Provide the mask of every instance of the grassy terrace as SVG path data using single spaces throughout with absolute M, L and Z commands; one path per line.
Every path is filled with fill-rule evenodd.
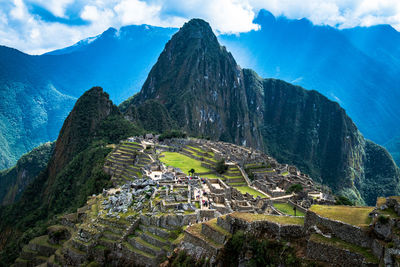
M 386 202 L 386 198 L 384 197 L 378 197 L 377 200 L 376 206 L 379 207 L 385 204 Z
M 186 146 L 188 147 L 184 150 L 191 154 L 200 158 L 202 158 L 206 159 L 210 161 L 216 162 L 216 160 L 214 158 L 214 153 L 212 152 L 208 152 L 196 147 L 192 146 Z M 200 153 L 205 153 L 208 155 L 203 155 Z
M 217 218 L 216 218 L 214 219 L 213 219 L 205 223 L 206 224 L 208 225 L 215 230 L 224 235 L 228 237 L 230 237 L 233 235 L 227 231 L 221 227 L 222 226 L 217 225 Z
M 201 233 L 202 225 L 201 223 L 197 223 L 199 224 L 195 224 L 187 228 L 186 231 L 195 236 L 201 239 L 206 241 L 213 246 L 219 248 L 223 247 L 223 245 L 217 243 L 211 239 L 205 236 Z
M 342 221 L 342 222 L 357 226 L 363 226 L 367 225 L 371 222 L 371 218 L 368 217 L 368 215 L 375 207 L 364 207 L 342 206 L 331 206 L 317 205 L 313 205 L 309 210 L 314 212 L 319 215 L 323 217 L 335 220 Z
M 160 157 L 160 161 L 164 163 L 165 165 L 174 167 L 179 168 L 185 173 L 188 173 L 191 168 L 196 169 L 194 170 L 198 173 L 205 172 L 210 172 L 211 170 L 201 166 L 201 161 L 196 160 L 184 155 L 177 152 L 164 152 L 160 155 L 165 157 Z
M 248 186 L 236 186 L 235 188 L 241 192 L 243 194 L 248 193 L 252 195 L 256 198 L 258 196 L 260 196 L 262 198 L 267 198 L 267 196 Z
M 280 216 L 275 215 L 259 214 L 247 213 L 235 212 L 230 215 L 231 216 L 248 221 L 248 222 L 257 221 L 268 221 L 281 224 L 296 225 L 304 225 L 304 218 L 300 217 Z
M 274 203 L 273 206 L 280 211 L 285 214 L 294 216 L 295 215 L 294 213 L 293 206 L 287 203 Z M 305 216 L 304 212 L 300 211 L 301 210 L 296 210 L 296 216 Z
M 310 240 L 315 242 L 322 243 L 336 247 L 343 249 L 349 250 L 349 251 L 363 255 L 368 262 L 374 263 L 378 263 L 378 260 L 369 249 L 360 247 L 356 245 L 349 243 L 337 238 L 327 238 L 321 235 L 317 234 L 312 234 L 310 238 Z

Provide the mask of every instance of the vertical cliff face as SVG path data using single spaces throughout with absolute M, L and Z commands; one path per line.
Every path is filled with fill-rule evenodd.
M 230 53 L 220 46 L 209 25 L 202 20 L 196 19 L 185 24 L 166 45 L 157 62 L 152 69 L 140 93 L 122 104 L 121 108 L 131 120 L 139 122 L 147 129 L 160 130 L 150 126 L 156 123 L 163 123 L 171 127 L 175 126 L 194 135 L 208 136 L 213 139 L 227 141 L 262 149 L 283 162 L 294 164 L 317 180 L 330 186 L 336 193 L 343 194 L 361 203 L 365 201 L 370 204 L 375 202 L 374 194 L 368 194 L 365 185 L 375 183 L 376 187 L 382 188 L 382 194 L 400 193 L 397 187 L 390 191 L 385 185 L 389 179 L 393 185 L 398 181 L 398 170 L 390 156 L 383 148 L 372 147 L 370 142 L 365 140 L 353 122 L 339 105 L 315 91 L 309 91 L 280 80 L 260 78 L 254 71 L 240 68 Z M 149 103 L 163 114 L 156 117 L 162 122 L 157 122 L 149 110 L 138 117 L 138 110 Z M 373 162 L 373 154 L 380 155 L 381 160 Z M 389 172 L 378 171 L 384 167 Z
M 257 118 L 264 144 L 268 152 L 282 162 L 291 162 L 319 181 L 329 186 L 337 192 L 347 187 L 345 194 L 362 202 L 360 194 L 353 183 L 364 179 L 364 171 L 365 153 L 364 149 L 365 141 L 355 125 L 345 112 L 336 102 L 332 102 L 322 95 L 315 91 L 308 91 L 280 80 L 272 79 L 261 79 L 252 70 L 243 70 L 245 83 L 251 102 L 257 104 L 250 112 L 258 112 Z

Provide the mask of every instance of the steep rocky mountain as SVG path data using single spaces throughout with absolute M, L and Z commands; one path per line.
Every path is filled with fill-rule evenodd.
M 123 27 L 118 30 L 111 28 L 100 35 L 79 43 L 74 46 L 39 56 L 31 56 L 14 49 L 0 46 L 0 169 L 12 167 L 21 156 L 35 147 L 45 142 L 56 140 L 64 120 L 72 108 L 76 100 L 86 90 L 94 85 L 102 86 L 108 88 L 112 99 L 118 103 L 139 90 L 158 54 L 162 51 L 162 47 L 176 29 L 162 28 L 144 25 Z
M 55 142 L 51 143 L 46 143 L 34 149 L 30 152 L 24 155 L 20 158 L 15 166 L 9 169 L 0 172 L 0 205 L 6 205 L 11 204 L 18 200 L 22 194 L 25 189 L 47 165 L 48 162 L 53 152 Z
M 0 207 L 0 255 L 0 264 L 8 264 L 15 259 L 22 244 L 34 236 L 43 233 L 55 214 L 75 210 L 86 202 L 87 196 L 99 192 L 104 188 L 108 186 L 110 177 L 104 173 L 102 167 L 106 156 L 112 149 L 107 145 L 115 143 L 124 138 L 142 133 L 139 129 L 123 118 L 117 107 L 113 104 L 108 95 L 99 87 L 95 87 L 82 95 L 65 121 L 48 164 L 42 172 L 28 185 L 18 201 L 12 205 Z
M 382 148 L 365 139 L 343 109 L 339 105 L 315 91 L 309 91 L 280 80 L 260 78 L 254 71 L 240 68 L 230 53 L 220 46 L 208 23 L 198 19 L 194 19 L 184 25 L 166 45 L 157 62 L 153 67 L 140 92 L 132 98 L 121 104 L 120 109 L 134 122 L 140 121 L 134 115 L 142 105 L 162 106 L 164 118 L 171 118 L 178 127 L 194 135 L 201 135 L 220 140 L 242 144 L 265 150 L 278 160 L 295 164 L 315 179 L 332 187 L 335 192 L 345 195 L 362 203 L 373 203 L 379 193 L 366 187 L 370 184 L 383 189 L 385 196 L 399 193 L 399 171 L 389 154 Z M 384 167 L 385 173 L 376 171 Z M 375 161 L 373 155 L 380 155 Z
M 400 113 L 397 107 L 397 100 L 400 96 L 399 84 L 400 70 L 399 60 L 400 33 L 388 25 L 340 30 L 334 27 L 313 25 L 308 19 L 293 20 L 283 17 L 275 17 L 269 12 L 261 10 L 254 22 L 260 25 L 260 30 L 234 35 L 223 35 L 219 36 L 220 41 L 226 45 L 241 65 L 255 70 L 263 77 L 270 77 L 284 80 L 306 88 L 316 90 L 332 100 L 339 102 L 356 124 L 364 136 L 382 145 L 392 138 L 400 134 Z

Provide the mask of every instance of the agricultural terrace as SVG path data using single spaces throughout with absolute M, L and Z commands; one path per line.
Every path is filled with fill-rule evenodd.
M 277 223 L 283 224 L 300 225 L 304 225 L 304 218 L 300 217 L 282 216 L 273 215 L 261 214 L 249 213 L 235 212 L 230 215 L 233 216 L 233 217 L 248 221 L 248 222 L 264 220 Z
M 293 206 L 287 203 L 274 203 L 273 206 L 280 211 L 285 214 L 295 216 L 293 208 Z M 296 216 L 305 216 L 305 213 L 297 209 L 296 212 Z
M 352 225 L 359 226 L 363 226 L 367 225 L 371 222 L 371 218 L 367 216 L 373 211 L 374 207 L 365 207 L 343 206 L 335 206 L 317 205 L 313 205 L 309 210 L 321 216 L 329 219 L 341 221 Z
M 256 190 L 248 186 L 236 186 L 235 188 L 241 192 L 243 194 L 249 193 L 251 195 L 256 198 L 258 196 L 260 196 L 262 198 L 267 198 L 267 196 Z

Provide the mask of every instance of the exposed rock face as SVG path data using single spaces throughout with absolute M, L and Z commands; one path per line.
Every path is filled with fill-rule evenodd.
M 114 114 L 119 114 L 118 108 L 111 101 L 108 94 L 104 92 L 102 88 L 98 87 L 94 87 L 86 92 L 79 98 L 70 114 L 68 116 L 63 125 L 56 143 L 53 155 L 48 165 L 49 177 L 49 183 L 51 184 L 53 179 L 74 156 L 85 148 L 93 136 L 98 125 L 107 117 Z
M 46 167 L 49 160 L 53 152 L 55 142 L 51 143 L 46 143 L 32 150 L 32 151 L 21 157 L 15 166 L 9 169 L 0 172 L 0 204 L 3 205 L 11 204 L 17 200 L 18 200 L 24 190 L 42 170 Z
M 189 22 L 167 43 L 156 64 L 152 69 L 141 91 L 133 100 L 128 110 L 137 105 L 142 105 L 147 99 L 153 99 L 163 104 L 180 129 L 184 129 L 192 133 L 226 141 L 233 141 L 253 144 L 259 148 L 261 144 L 260 135 L 254 135 L 251 129 L 253 118 L 249 117 L 247 96 L 243 86 L 243 74 L 232 56 L 225 48 L 220 46 L 208 23 L 202 20 L 194 19 Z M 122 107 L 127 106 L 123 103 Z
M 255 72 L 239 67 L 230 53 L 220 46 L 209 25 L 202 20 L 194 19 L 184 25 L 166 45 L 157 62 L 152 69 L 140 93 L 122 104 L 121 108 L 127 117 L 146 126 L 147 115 L 134 116 L 136 110 L 150 101 L 157 101 L 162 106 L 163 114 L 159 119 L 168 118 L 166 125 L 173 127 L 170 118 L 176 122 L 177 127 L 197 136 L 202 135 L 217 140 L 221 140 L 254 147 L 266 151 L 280 161 L 294 164 L 317 180 L 331 187 L 336 191 L 362 203 L 374 204 L 375 194 L 370 195 L 371 188 L 365 184 L 374 184 L 383 195 L 400 193 L 397 185 L 399 180 L 398 170 L 390 155 L 381 147 L 370 145 L 371 141 L 366 141 L 352 121 L 341 107 L 315 91 L 308 91 L 280 80 L 260 78 Z M 381 156 L 379 161 L 372 161 L 374 153 Z M 389 189 L 385 187 L 389 180 L 393 186 Z M 383 168 L 384 172 L 376 171 Z M 155 117 L 149 114 L 149 118 Z

